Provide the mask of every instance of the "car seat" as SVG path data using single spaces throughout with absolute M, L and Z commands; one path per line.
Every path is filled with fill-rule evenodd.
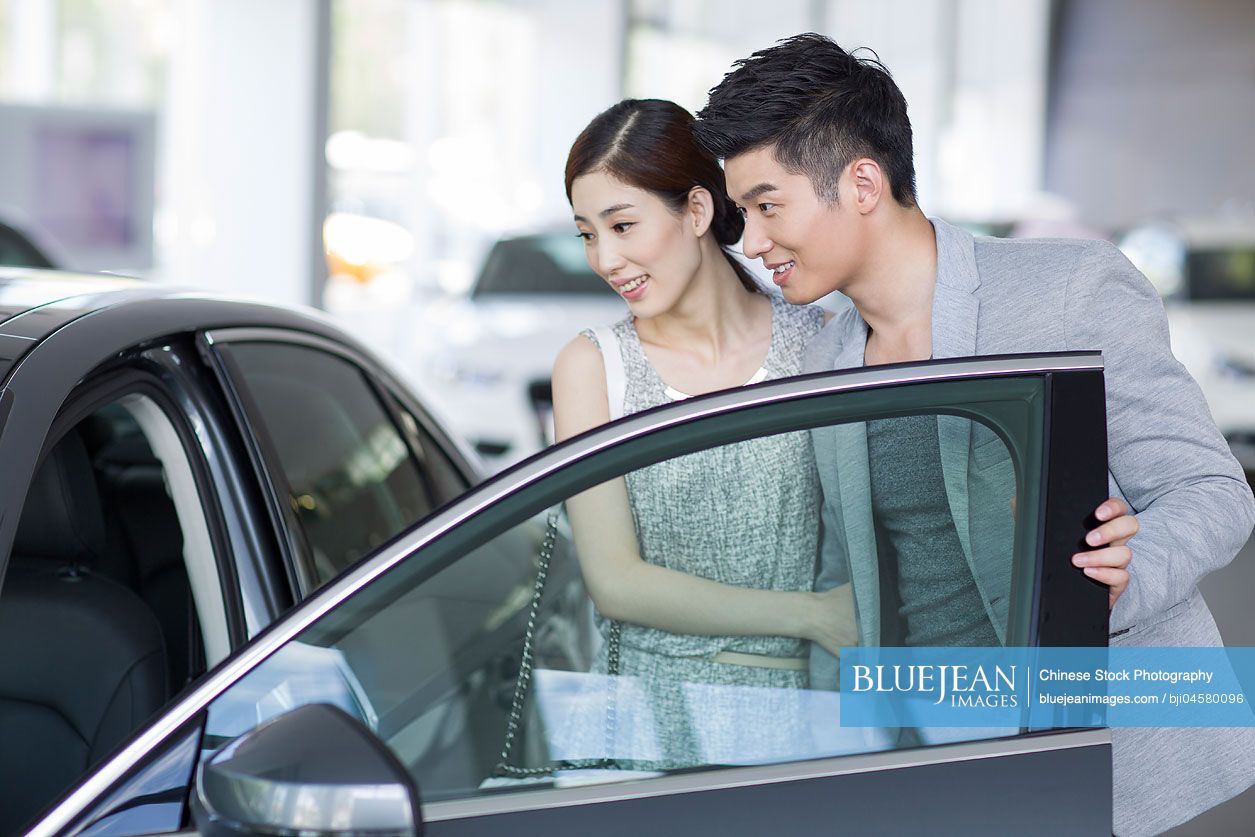
M 93 564 L 105 548 L 105 525 L 91 465 L 81 437 L 72 430 L 52 449 L 36 473 L 23 510 L 0 596 L 0 809 L 0 833 L 13 833 L 114 748 L 163 705 L 166 698 L 166 660 L 160 625 L 143 600 L 122 585 L 93 571 Z

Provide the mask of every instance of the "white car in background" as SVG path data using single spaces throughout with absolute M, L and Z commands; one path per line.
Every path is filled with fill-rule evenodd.
M 443 418 L 474 445 L 491 471 L 499 469 L 533 454 L 552 441 L 550 376 L 553 362 L 561 348 L 584 328 L 613 323 L 627 314 L 626 303 L 587 266 L 583 242 L 570 229 L 504 238 L 493 246 L 468 294 L 443 298 L 425 306 L 406 354 L 415 361 L 409 365 L 423 392 L 433 399 Z
M 1255 472 L 1255 217 L 1244 222 L 1209 222 L 1153 223 L 1133 229 L 1120 240 L 1120 248 L 1159 290 L 1167 309 L 1173 352 L 1200 385 L 1217 424 L 1249 475 Z

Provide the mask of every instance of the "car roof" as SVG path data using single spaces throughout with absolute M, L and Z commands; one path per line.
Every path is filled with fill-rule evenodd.
M 93 355 L 98 349 L 80 342 L 90 333 L 99 340 L 106 325 L 110 341 L 141 342 L 183 332 L 240 327 L 260 327 L 293 329 L 333 339 L 369 356 L 374 354 L 320 311 L 299 306 L 270 304 L 264 301 L 240 299 L 177 286 L 111 275 L 94 275 L 36 269 L 0 268 L 0 388 L 21 360 L 39 347 L 56 343 L 64 350 Z
M 53 303 L 70 303 L 85 313 L 112 303 L 107 297 L 122 291 L 141 291 L 146 288 L 159 294 L 165 289 L 142 280 L 110 275 L 92 275 L 51 270 L 0 267 L 0 331 L 5 321 Z

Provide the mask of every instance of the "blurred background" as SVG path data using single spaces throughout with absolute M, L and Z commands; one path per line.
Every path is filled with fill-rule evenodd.
M 555 352 L 581 328 L 622 317 L 622 302 L 587 271 L 563 192 L 562 169 L 569 144 L 591 117 L 623 96 L 670 98 L 695 111 L 735 59 L 798 31 L 821 31 L 848 49 L 870 47 L 892 72 L 911 106 L 920 200 L 925 211 L 987 234 L 1093 236 L 1116 241 L 1156 284 L 1170 310 L 1174 350 L 1202 385 L 1214 415 L 1244 466 L 1255 464 L 1255 2 L 1233 0 L 528 0 L 0 0 L 0 262 L 122 272 L 164 282 L 323 308 L 387 354 L 496 468 L 516 461 L 546 444 L 550 368 Z M 1255 577 L 1246 553 L 1207 591 L 1232 642 L 1255 643 L 1255 623 L 1225 615 L 1245 611 Z

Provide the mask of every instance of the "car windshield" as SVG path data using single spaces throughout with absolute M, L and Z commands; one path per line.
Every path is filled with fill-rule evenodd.
M 0 265 L 16 267 L 50 268 L 54 267 L 50 260 L 27 238 L 20 232 L 6 224 L 0 223 Z
M 533 294 L 579 294 L 602 295 L 614 293 L 609 286 L 589 268 L 585 259 L 583 242 L 573 233 L 550 233 L 502 240 L 495 245 L 486 260 L 470 296 Z
M 1187 255 L 1186 270 L 1189 297 L 1194 300 L 1255 300 L 1255 245 L 1249 246 L 1191 250 Z

